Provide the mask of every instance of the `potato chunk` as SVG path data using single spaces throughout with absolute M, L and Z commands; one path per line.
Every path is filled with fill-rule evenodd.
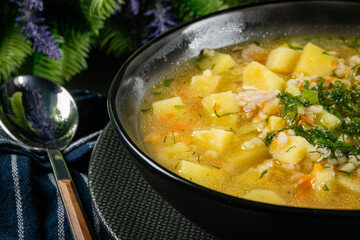
M 345 187 L 353 191 L 359 192 L 360 194 L 360 182 L 350 177 L 342 175 L 338 175 L 337 178 L 338 182 Z
M 291 73 L 295 67 L 298 61 L 301 54 L 301 52 L 293 50 L 289 48 L 285 47 L 278 47 L 270 52 L 266 63 L 266 67 L 275 72 L 282 73 Z
M 294 84 L 290 84 L 286 87 L 285 92 L 289 93 L 294 96 L 300 95 L 301 93 L 300 89 L 296 86 Z
M 196 75 L 191 78 L 191 89 L 199 96 L 203 97 L 207 96 L 212 93 L 214 93 L 219 83 L 220 77 L 220 76 L 215 75 L 214 76 L 210 70 L 206 70 L 202 75 Z
M 155 102 L 152 105 L 155 118 L 156 117 L 160 117 L 166 114 L 178 114 L 184 111 L 184 108 L 185 106 L 180 97 L 175 97 L 173 98 L 167 99 Z
M 334 58 L 328 54 L 325 50 L 311 43 L 308 43 L 304 48 L 297 65 L 295 68 L 295 71 L 302 72 L 308 75 L 314 75 L 327 76 L 332 74 L 333 68 L 332 64 L 334 60 Z
M 253 190 L 252 190 L 243 196 L 243 198 L 250 200 L 256 201 L 273 204 L 278 204 L 280 205 L 285 204 L 285 201 L 281 198 L 274 192 L 270 190 L 259 189 L 255 189 Z
M 268 124 L 270 131 L 277 131 L 283 129 L 285 127 L 286 127 L 284 119 L 282 117 L 274 116 L 270 116 L 268 120 Z
M 176 166 L 176 172 L 181 176 L 184 178 L 201 185 L 212 189 L 216 188 L 216 186 L 221 186 L 225 179 L 225 173 L 220 169 L 199 164 L 184 160 L 180 160 L 180 161 Z
M 325 185 L 325 183 L 327 187 L 331 185 L 335 180 L 335 173 L 333 169 L 331 168 L 327 168 L 325 169 L 321 170 L 323 171 L 313 173 L 313 174 L 315 178 L 315 182 L 314 184 L 315 188 L 319 190 L 324 189 Z
M 341 120 L 334 115 L 330 113 L 325 110 L 322 110 L 316 117 L 316 122 L 323 126 L 324 126 L 329 129 L 334 129 L 338 127 L 342 124 Z
M 217 52 L 215 52 L 210 56 L 208 56 L 201 60 L 199 64 L 200 69 L 205 70 L 209 69 L 215 74 L 220 74 L 229 71 L 235 67 L 237 65 L 233 58 L 228 54 L 221 53 Z
M 279 137 L 272 142 L 269 147 L 269 151 L 272 156 L 276 159 L 277 159 L 283 164 L 294 164 L 298 163 L 305 158 L 307 154 L 307 150 L 311 145 L 305 138 L 298 136 L 288 136 L 287 138 L 287 142 L 284 144 L 280 144 L 278 139 Z
M 246 89 L 254 89 L 268 91 L 272 92 L 275 90 L 280 90 L 280 91 L 284 90 L 285 85 L 285 81 L 263 65 L 257 62 L 253 61 L 244 68 L 243 75 L 243 87 Z
M 226 92 L 213 94 L 212 94 L 202 99 L 202 103 L 205 108 L 210 114 L 214 116 L 216 115 L 221 116 L 225 114 L 235 113 L 240 111 L 240 108 L 234 95 L 231 91 Z
M 213 129 L 207 130 L 201 130 L 195 131 L 192 133 L 193 141 L 197 146 L 203 150 L 211 149 L 220 152 L 232 141 L 234 134 L 233 132 L 227 131 L 226 130 L 211 128 Z

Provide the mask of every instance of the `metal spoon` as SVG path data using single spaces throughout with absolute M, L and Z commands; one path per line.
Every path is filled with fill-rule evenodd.
M 18 76 L 4 83 L 0 88 L 0 124 L 4 131 L 14 140 L 24 144 L 28 150 L 47 151 L 57 182 L 67 214 L 74 239 L 91 239 L 93 235 L 91 231 L 73 182 L 61 152 L 70 142 L 74 136 L 78 125 L 78 112 L 76 104 L 74 100 L 71 96 L 64 88 L 57 84 L 42 78 L 33 76 Z

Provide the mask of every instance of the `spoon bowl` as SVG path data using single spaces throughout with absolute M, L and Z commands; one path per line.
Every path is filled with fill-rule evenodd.
M 93 234 L 89 227 L 88 221 L 85 215 L 74 184 L 69 171 L 60 150 L 64 149 L 71 141 L 74 136 L 78 126 L 79 116 L 77 107 L 75 102 L 71 95 L 65 89 L 59 85 L 43 78 L 32 76 L 18 76 L 4 83 L 0 88 L 0 125 L 9 136 L 29 150 L 46 151 L 48 154 L 67 214 L 74 239 L 91 239 Z
M 65 89 L 59 85 L 41 78 L 32 76 L 19 76 L 6 82 L 0 89 L 0 124 L 7 134 L 26 145 L 28 149 L 34 150 L 55 149 L 64 149 L 70 142 L 75 134 L 78 124 L 78 111 L 75 101 Z

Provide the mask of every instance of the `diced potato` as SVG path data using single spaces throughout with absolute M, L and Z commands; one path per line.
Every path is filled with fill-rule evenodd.
M 220 118 L 216 116 L 212 116 L 212 118 L 214 125 L 219 126 L 225 126 L 233 129 L 237 128 L 240 121 L 240 118 L 238 114 L 232 114 L 228 115 L 222 116 Z
M 226 92 L 213 94 L 212 94 L 202 99 L 202 103 L 205 108 L 211 115 L 215 115 L 215 111 L 218 116 L 221 116 L 225 114 L 236 113 L 240 111 L 240 108 L 236 99 L 234 95 L 231 91 Z
M 270 52 L 266 63 L 266 67 L 275 72 L 284 73 L 291 73 L 295 67 L 298 61 L 301 54 L 301 52 L 293 50 L 289 48 L 285 47 L 278 47 Z
M 268 91 L 272 92 L 275 90 L 280 90 L 280 91 L 284 90 L 285 85 L 285 81 L 263 65 L 257 62 L 253 61 L 244 68 L 243 75 L 243 87 L 246 89 L 252 89 Z
M 162 100 L 155 102 L 152 105 L 155 118 L 156 117 L 160 117 L 166 114 L 178 114 L 183 112 L 185 106 L 180 97 L 173 97 L 173 98 Z
M 172 158 L 179 158 L 183 157 L 184 153 L 190 150 L 190 149 L 186 144 L 182 142 L 180 142 L 164 147 L 161 151 L 167 156 L 165 157 Z
M 277 98 L 275 99 L 265 103 L 263 107 L 262 112 L 267 115 L 275 115 L 281 112 L 281 109 L 279 105 L 280 104 L 280 100 Z
M 285 201 L 281 198 L 274 192 L 270 190 L 259 189 L 255 189 L 253 190 L 252 190 L 243 196 L 243 198 L 250 200 L 256 201 L 273 204 L 277 204 L 281 205 L 285 204 Z
M 322 170 L 322 171 L 314 173 L 313 174 L 315 178 L 315 182 L 314 184 L 316 189 L 320 190 L 324 188 L 325 184 L 329 187 L 335 179 L 335 173 L 333 169 L 331 168 L 326 168 Z
M 294 96 L 300 95 L 301 93 L 300 89 L 296 86 L 294 84 L 290 84 L 286 87 L 285 92 L 289 93 Z
M 277 131 L 283 129 L 285 127 L 286 127 L 284 119 L 282 117 L 274 116 L 270 116 L 268 120 L 268 124 L 270 131 Z
M 324 126 L 329 129 L 334 129 L 338 127 L 342 124 L 341 120 L 339 119 L 334 115 L 330 113 L 325 110 L 322 110 L 318 115 L 317 113 L 316 119 L 316 123 L 320 124 L 320 125 Z
M 360 182 L 351 178 L 351 177 L 346 176 L 342 175 L 338 175 L 337 177 L 337 181 L 342 185 L 347 188 L 353 191 L 359 192 L 360 194 Z
M 333 68 L 332 64 L 334 60 L 334 58 L 328 54 L 325 50 L 311 43 L 308 43 L 304 48 L 297 65 L 294 71 L 301 72 L 302 72 L 308 75 L 314 75 L 314 74 L 322 76 L 328 76 L 332 74 Z
M 233 169 L 234 168 L 239 169 L 244 166 L 247 165 L 251 164 L 255 164 L 269 157 L 269 151 L 265 144 L 264 143 L 256 145 L 253 149 L 243 149 L 239 148 L 228 153 L 225 158 L 228 159 L 229 163 Z
M 205 57 L 199 64 L 200 69 L 205 70 L 209 69 L 215 74 L 220 74 L 229 71 L 235 67 L 237 65 L 233 58 L 228 54 L 218 53 L 220 52 L 215 52 L 212 56 Z
M 217 129 L 213 128 L 210 130 L 201 130 L 195 131 L 192 133 L 193 141 L 197 146 L 203 150 L 211 149 L 220 152 L 231 142 L 234 136 L 233 132 L 220 129 Z
M 220 77 L 221 76 L 213 75 L 210 70 L 205 70 L 203 75 L 196 75 L 191 78 L 191 88 L 195 93 L 197 95 L 203 97 L 207 96 L 212 93 L 214 93 L 219 83 Z
M 278 139 L 276 139 L 270 144 L 269 149 L 270 154 L 276 159 L 278 159 L 281 163 L 286 164 L 294 164 L 298 163 L 306 157 L 307 152 L 307 148 L 311 146 L 311 145 L 305 138 L 298 136 L 287 136 L 288 140 L 286 144 L 283 146 L 280 145 L 282 144 L 278 144 Z
M 216 186 L 221 186 L 225 179 L 225 173 L 220 169 L 199 164 L 184 160 L 180 160 L 176 167 L 176 172 L 181 176 L 191 181 L 201 185 L 212 189 L 216 188 Z

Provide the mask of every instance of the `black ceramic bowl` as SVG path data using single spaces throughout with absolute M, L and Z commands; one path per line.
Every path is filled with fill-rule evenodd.
M 360 210 L 336 210 L 301 208 L 280 206 L 250 201 L 230 196 L 208 189 L 186 180 L 178 176 L 159 165 L 149 156 L 139 136 L 137 121 L 140 103 L 145 92 L 149 88 L 168 71 L 189 59 L 198 55 L 203 48 L 219 48 L 241 42 L 274 37 L 281 35 L 360 35 L 360 3 L 354 2 L 325 1 L 311 2 L 306 2 L 293 2 L 271 3 L 227 10 L 206 16 L 178 27 L 148 43 L 133 55 L 122 67 L 114 79 L 109 92 L 108 105 L 110 117 L 122 143 L 146 179 L 158 193 L 189 219 L 214 235 L 222 238 L 263 237 L 274 238 L 306 236 L 312 238 L 316 236 L 344 237 L 357 235 L 357 228 L 360 224 Z

